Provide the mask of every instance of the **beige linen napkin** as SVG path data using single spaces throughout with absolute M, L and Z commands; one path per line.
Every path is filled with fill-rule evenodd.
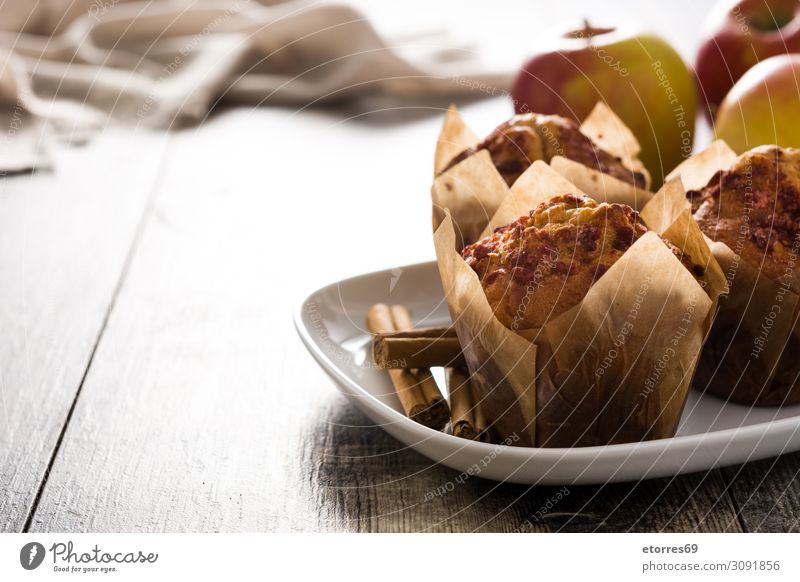
M 251 105 L 278 104 L 297 106 L 367 97 L 389 99 L 399 104 L 431 97 L 456 97 L 470 93 L 481 84 L 502 89 L 510 83 L 509 72 L 491 72 L 479 63 L 475 52 L 454 45 L 441 37 L 419 37 L 392 42 L 381 37 L 362 13 L 346 5 L 296 0 L 274 4 L 264 0 L 38 0 L 6 0 L 0 7 L 0 114 L 4 134 L 0 140 L 0 171 L 16 171 L 48 164 L 47 145 L 53 134 L 73 140 L 84 140 L 111 118 L 160 127 L 202 121 L 216 102 L 222 99 Z

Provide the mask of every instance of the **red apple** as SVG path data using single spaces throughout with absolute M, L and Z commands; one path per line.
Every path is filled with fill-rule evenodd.
M 736 83 L 720 105 L 716 118 L 715 131 L 717 137 L 724 140 L 738 153 L 766 144 L 775 144 L 785 147 L 800 147 L 800 126 L 797 122 L 800 118 L 800 54 L 776 56 L 766 59 L 749 70 Z
M 706 104 L 706 110 L 712 114 L 733 85 L 747 70 L 760 61 L 772 56 L 800 51 L 800 3 L 796 0 L 723 0 L 712 10 L 707 26 L 707 39 L 703 42 L 697 55 L 695 68 L 701 95 L 701 103 Z
M 642 146 L 640 158 L 651 173 L 655 188 L 678 163 L 691 154 L 693 142 L 697 101 L 694 79 L 678 53 L 662 38 L 627 27 L 594 28 L 586 24 L 583 28 L 560 33 L 554 41 L 554 50 L 535 56 L 525 64 L 515 81 L 511 92 L 516 112 L 523 113 L 528 111 L 566 116 L 582 122 L 598 101 L 604 101 L 631 129 Z

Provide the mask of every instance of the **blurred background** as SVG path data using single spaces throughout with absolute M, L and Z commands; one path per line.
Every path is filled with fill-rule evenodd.
M 690 64 L 702 40 L 703 20 L 713 1 L 676 1 L 667 8 L 645 9 L 621 0 L 602 2 L 499 2 L 490 9 L 451 2 L 347 3 L 253 0 L 165 0 L 154 2 L 119 0 L 8 0 L 0 9 L 2 79 L 0 101 L 5 107 L 0 119 L 9 129 L 0 145 L 0 169 L 10 172 L 54 168 L 63 144 L 83 144 L 113 128 L 121 133 L 196 128 L 214 118 L 212 113 L 239 107 L 235 115 L 259 120 L 268 136 L 230 135 L 231 145 L 218 153 L 221 158 L 260 151 L 273 192 L 297 187 L 297 178 L 315 180 L 306 173 L 309 163 L 324 169 L 326 194 L 313 196 L 314 204 L 323 205 L 325 212 L 343 217 L 352 206 L 336 206 L 342 188 L 368 212 L 384 212 L 386 202 L 402 203 L 399 216 L 408 209 L 408 219 L 389 244 L 358 251 L 380 255 L 364 262 L 364 268 L 427 258 L 431 252 L 424 235 L 425 221 L 410 218 L 427 213 L 427 192 L 435 135 L 444 109 L 452 102 L 466 108 L 466 120 L 480 136 L 514 113 L 508 92 L 523 63 L 532 55 L 555 50 L 563 32 L 585 26 L 620 27 L 628 37 L 641 31 L 659 34 Z M 710 133 L 701 122 L 696 142 L 706 144 Z M 310 154 L 306 132 L 314 135 Z M 579 118 L 586 113 L 567 105 Z M 311 183 L 304 191 L 319 191 Z

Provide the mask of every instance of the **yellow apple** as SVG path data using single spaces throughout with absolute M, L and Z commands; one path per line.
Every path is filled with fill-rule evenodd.
M 800 54 L 772 56 L 753 67 L 739 79 L 724 99 L 718 110 L 715 125 L 715 133 L 717 137 L 726 141 L 738 154 L 763 144 L 775 144 L 786 147 L 800 147 Z

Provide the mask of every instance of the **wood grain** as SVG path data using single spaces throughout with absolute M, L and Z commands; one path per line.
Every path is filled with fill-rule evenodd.
M 314 114 L 286 128 L 288 114 L 274 109 L 226 113 L 197 131 L 177 135 L 172 159 L 98 349 L 31 527 L 35 530 L 143 531 L 309 529 L 320 517 L 310 499 L 297 493 L 307 478 L 298 455 L 307 439 L 315 439 L 321 398 L 331 395 L 331 386 L 301 347 L 291 324 L 291 307 L 305 290 L 357 264 L 372 268 L 400 262 L 393 254 L 424 258 L 429 252 L 428 223 L 416 219 L 429 213 L 424 195 L 415 203 L 394 209 L 395 249 L 362 243 L 393 236 L 385 221 L 367 221 L 363 228 L 337 228 L 331 219 L 347 209 L 358 208 L 367 216 L 385 211 L 386 200 L 409 198 L 406 188 L 419 180 L 418 192 L 425 192 L 429 178 L 428 152 L 419 150 L 409 166 L 421 169 L 411 179 L 388 184 L 376 178 L 395 164 L 387 157 L 382 166 L 365 168 L 363 179 L 374 181 L 374 187 L 347 188 L 353 169 L 325 156 L 312 160 L 303 155 L 286 160 L 281 153 L 314 144 L 315 153 L 336 148 L 344 134 L 352 134 L 354 159 L 367 159 L 374 148 L 418 141 L 418 128 L 386 134 L 381 143 L 372 128 L 358 124 L 336 128 L 334 119 Z M 417 232 L 417 246 L 405 244 L 400 231 Z M 313 372 L 314 382 L 304 385 L 305 372 Z
M 21 531 L 36 496 L 103 325 L 161 161 L 166 141 L 165 135 L 147 135 L 111 130 L 86 148 L 60 152 L 55 173 L 43 172 L 0 179 L 0 417 L 0 531 Z
M 463 479 L 458 472 L 434 464 L 415 452 L 405 448 L 341 399 L 343 404 L 332 409 L 330 420 L 319 428 L 322 433 L 306 452 L 316 489 L 309 490 L 319 507 L 326 509 L 326 516 L 315 525 L 315 530 L 401 532 L 410 531 L 465 532 L 656 531 L 682 532 L 741 531 L 730 501 L 722 492 L 722 482 L 717 471 L 675 478 L 599 487 L 533 487 L 497 483 L 477 478 Z
M 800 532 L 800 452 L 788 455 L 724 469 L 723 473 L 741 520 L 749 532 Z

